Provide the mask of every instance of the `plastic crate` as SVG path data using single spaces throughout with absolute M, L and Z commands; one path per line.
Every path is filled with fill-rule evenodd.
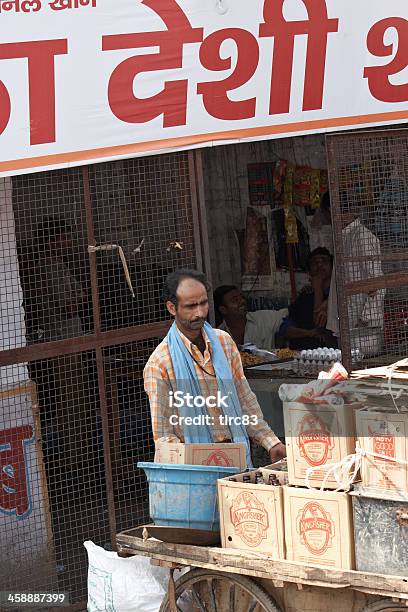
M 239 468 L 232 467 L 150 463 L 151 462 L 138 462 L 137 467 L 145 471 L 149 485 L 149 493 L 150 515 L 155 525 L 191 528 L 212 531 L 219 531 L 219 514 L 217 500 L 217 480 L 240 472 Z

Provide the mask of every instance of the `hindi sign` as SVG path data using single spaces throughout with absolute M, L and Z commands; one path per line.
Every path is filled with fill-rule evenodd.
M 0 175 L 7 175 L 243 140 L 255 140 L 373 125 L 407 122 L 408 118 L 408 8 L 406 0 L 354 0 L 191 0 L 0 0 Z

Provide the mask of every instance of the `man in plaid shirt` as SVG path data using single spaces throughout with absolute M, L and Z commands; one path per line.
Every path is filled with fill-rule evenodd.
M 203 398 L 217 397 L 218 386 L 212 359 L 214 349 L 204 328 L 209 309 L 208 295 L 209 285 L 204 275 L 194 270 L 178 270 L 169 275 L 166 280 L 164 290 L 164 297 L 167 309 L 174 318 L 178 334 L 190 354 Z M 154 440 L 166 442 L 184 442 L 183 428 L 176 402 L 172 401 L 177 390 L 174 368 L 170 353 L 167 335 L 151 355 L 144 369 L 144 389 L 149 396 Z M 265 421 L 256 397 L 250 388 L 244 374 L 239 352 L 235 343 L 227 332 L 217 329 L 213 329 L 225 354 L 236 390 L 242 413 L 242 422 L 245 426 L 249 438 L 264 447 L 269 453 L 272 463 L 286 456 L 286 449 Z M 222 419 L 222 411 L 220 407 L 207 404 L 207 411 L 212 424 L 211 434 L 213 442 L 220 443 L 232 442 L 233 438 L 230 428 Z

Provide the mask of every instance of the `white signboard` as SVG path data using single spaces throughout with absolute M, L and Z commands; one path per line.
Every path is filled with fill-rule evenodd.
M 253 140 L 392 123 L 405 123 L 408 118 L 408 0 L 167 0 L 0 0 L 0 174 L 6 175 L 236 141 Z

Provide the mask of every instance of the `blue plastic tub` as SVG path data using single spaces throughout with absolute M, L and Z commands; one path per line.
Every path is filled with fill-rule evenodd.
M 217 500 L 217 480 L 233 474 L 239 473 L 239 468 L 230 467 L 175 464 L 165 464 L 145 462 L 138 462 L 137 467 L 145 471 L 149 485 L 150 517 L 156 525 L 191 528 L 213 531 L 219 531 L 219 516 Z

